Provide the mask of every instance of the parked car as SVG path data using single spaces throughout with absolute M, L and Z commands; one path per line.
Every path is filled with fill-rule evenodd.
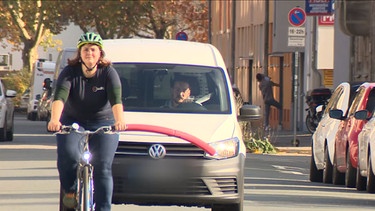
M 330 110 L 330 117 L 342 120 L 335 138 L 335 153 L 333 165 L 333 184 L 341 184 L 343 175 L 345 179 L 344 182 L 347 187 L 356 187 L 356 181 L 358 158 L 358 136 L 367 120 L 359 119 L 354 117 L 355 112 L 366 109 L 368 111 L 373 112 L 375 105 L 375 83 L 363 83 L 358 89 L 355 97 L 347 115 L 345 116 L 341 110 Z
M 213 45 L 187 41 L 144 39 L 117 39 L 115 40 L 104 40 L 104 49 L 118 73 L 122 82 L 124 111 L 128 125 L 148 125 L 166 128 L 170 131 L 180 131 L 186 134 L 196 137 L 215 150 L 216 154 L 210 155 L 204 147 L 192 143 L 180 137 L 176 137 L 149 131 L 125 131 L 120 134 L 120 139 L 113 163 L 113 170 L 114 188 L 112 200 L 114 204 L 167 205 L 210 207 L 212 211 L 242 211 L 244 200 L 244 164 L 246 156 L 246 148 L 242 139 L 242 134 L 237 118 L 246 119 L 259 118 L 260 108 L 256 106 L 246 104 L 242 106 L 238 117 L 232 88 L 225 64 L 218 50 Z M 171 82 L 177 78 L 184 78 L 190 85 L 190 102 L 183 103 L 176 108 L 171 107 L 166 104 L 171 98 Z
M 375 125 L 375 112 L 370 113 L 370 112 L 366 110 L 362 110 L 355 113 L 355 118 L 365 120 L 369 120 L 364 126 L 362 130 L 358 136 L 358 162 L 357 171 L 356 186 L 357 190 L 366 190 L 370 193 L 375 193 L 375 129 L 374 131 Z
M 332 183 L 332 176 L 333 162 L 335 151 L 335 137 L 337 132 L 339 128 L 340 120 L 329 117 L 329 112 L 334 109 L 343 111 L 343 114 L 347 115 L 346 114 L 354 98 L 356 91 L 363 82 L 354 82 L 352 83 L 344 82 L 337 86 L 332 95 L 325 110 L 316 130 L 313 134 L 312 139 L 312 151 L 310 165 L 310 181 L 317 182 Z M 320 105 L 317 109 L 318 110 L 324 106 Z
M 23 110 L 26 111 L 28 106 L 30 95 L 30 88 L 29 88 L 25 90 L 22 95 L 20 100 L 20 104 L 19 109 L 23 111 Z
M 12 100 L 9 98 L 13 98 L 17 95 L 16 91 L 12 90 L 7 90 L 4 86 L 2 81 L 0 79 L 0 141 L 12 141 L 13 139 L 14 125 L 14 104 Z

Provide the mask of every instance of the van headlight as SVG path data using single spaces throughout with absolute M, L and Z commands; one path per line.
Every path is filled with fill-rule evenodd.
M 212 156 L 207 153 L 205 153 L 205 155 L 207 158 L 216 159 L 225 159 L 237 156 L 239 152 L 239 139 L 237 138 L 230 138 L 232 139 L 223 140 L 211 143 L 209 145 L 215 149 L 216 151 L 215 155 L 212 155 Z

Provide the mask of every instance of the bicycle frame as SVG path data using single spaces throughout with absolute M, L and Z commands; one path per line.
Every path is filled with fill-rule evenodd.
M 61 131 L 54 134 L 69 134 L 73 131 L 74 132 L 79 133 L 84 135 L 83 141 L 83 149 L 80 161 L 78 165 L 77 172 L 77 190 L 76 195 L 78 199 L 78 204 L 75 210 L 78 211 L 94 211 L 94 199 L 93 201 L 94 188 L 93 173 L 94 169 L 92 164 L 90 162 L 92 156 L 89 149 L 89 142 L 91 135 L 101 132 L 105 134 L 112 134 L 115 129 L 111 126 L 105 126 L 101 127 L 94 131 L 85 130 L 80 132 L 78 124 L 75 123 L 70 126 L 62 126 Z M 60 210 L 64 211 L 69 209 L 63 207 L 61 200 L 60 199 Z
M 94 210 L 93 193 L 94 193 L 93 176 L 93 167 L 90 162 L 91 158 L 91 154 L 89 150 L 89 134 L 85 136 L 85 138 L 83 142 L 83 151 L 79 165 L 77 169 L 77 194 L 79 197 L 78 210 L 83 210 L 85 211 Z

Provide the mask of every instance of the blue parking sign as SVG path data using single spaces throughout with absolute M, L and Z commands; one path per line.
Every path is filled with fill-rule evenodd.
M 185 32 L 181 31 L 182 32 L 178 32 L 176 35 L 176 40 L 183 40 L 187 41 L 188 40 L 188 36 Z

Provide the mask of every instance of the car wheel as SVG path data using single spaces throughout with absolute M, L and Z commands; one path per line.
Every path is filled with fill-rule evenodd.
M 328 151 L 328 147 L 326 146 L 325 146 L 324 154 L 324 158 L 325 166 L 323 170 L 323 182 L 326 183 L 332 183 L 332 176 L 333 166 L 330 160 Z
M 366 189 L 368 193 L 375 193 L 375 176 L 373 172 L 371 159 L 371 155 L 369 154 L 367 169 L 367 178 Z
M 366 190 L 366 182 L 367 178 L 362 176 L 360 173 L 359 165 L 357 169 L 356 184 L 356 188 L 359 192 L 360 191 Z
M 334 156 L 333 168 L 332 177 L 332 183 L 335 185 L 341 185 L 345 184 L 345 174 L 338 171 L 337 167 L 336 156 Z
M 356 183 L 356 171 L 357 169 L 352 166 L 350 159 L 350 155 L 349 150 L 346 154 L 346 166 L 345 179 L 345 183 L 346 187 L 353 188 L 355 187 Z
M 3 127 L 1 128 L 0 129 L 0 142 L 6 141 L 6 136 L 7 130 L 6 132 L 7 119 L 5 118 Z M 5 117 L 7 116 L 5 113 Z
M 7 141 L 13 141 L 14 127 L 14 113 L 12 116 L 12 123 L 10 128 L 6 131 L 6 135 Z
M 315 162 L 314 156 L 313 145 L 312 148 L 312 152 L 310 162 L 310 181 L 313 182 L 322 182 L 323 172 L 323 170 L 321 170 L 317 169 Z
M 242 211 L 243 209 L 243 203 L 239 203 L 235 204 L 224 204 L 226 205 L 218 204 L 214 204 L 211 209 L 211 211 Z

